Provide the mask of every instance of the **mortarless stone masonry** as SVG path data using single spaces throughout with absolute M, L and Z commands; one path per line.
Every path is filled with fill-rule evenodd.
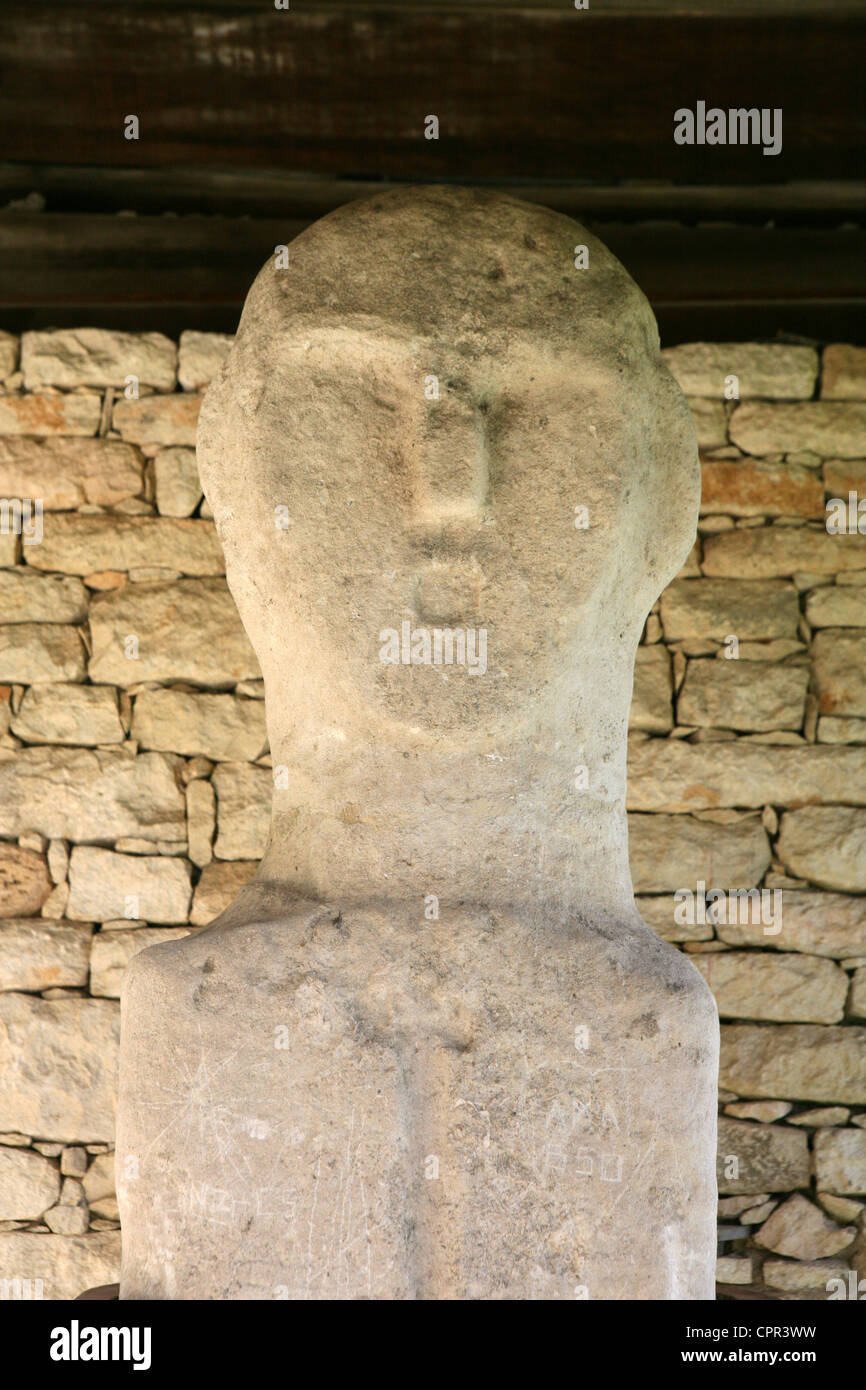
M 232 340 L 220 335 L 184 333 L 178 348 L 163 336 L 82 329 L 5 336 L 0 389 L 0 498 L 42 499 L 43 545 L 0 533 L 0 761 L 0 1296 L 27 1296 L 27 1280 L 42 1280 L 44 1297 L 66 1298 L 118 1276 L 119 1244 L 111 1149 L 118 997 L 123 970 L 138 948 L 195 930 L 219 914 L 253 873 L 267 827 L 271 774 L 258 668 L 228 595 L 192 452 L 199 399 Z M 823 502 L 866 487 L 866 353 L 840 345 L 684 344 L 665 354 L 693 405 L 702 443 L 704 494 L 699 544 L 648 620 L 635 671 L 629 789 L 632 870 L 644 920 L 694 958 L 717 996 L 722 1022 L 719 1167 L 721 1221 L 738 1229 L 719 1261 L 719 1279 L 788 1297 L 826 1297 L 826 1279 L 852 1269 L 866 1278 L 866 554 L 866 536 L 826 532 Z M 759 920 L 734 893 L 759 888 L 781 892 L 781 918 Z M 141 380 L 140 400 L 124 400 L 121 385 L 132 374 Z M 741 401 L 725 400 L 725 377 L 739 375 Z M 726 892 L 709 911 L 697 885 Z M 675 889 L 699 894 L 677 908 Z

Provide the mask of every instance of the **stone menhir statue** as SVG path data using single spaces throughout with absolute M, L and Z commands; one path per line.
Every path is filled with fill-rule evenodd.
M 636 648 L 649 607 L 681 566 L 695 533 L 699 488 L 696 442 L 685 400 L 660 358 L 656 326 L 646 300 L 607 249 L 566 216 L 498 194 L 435 187 L 403 189 L 345 206 L 315 224 L 263 268 L 248 296 L 234 347 L 202 406 L 200 471 L 225 551 L 229 584 L 263 670 L 274 783 L 271 835 L 257 877 L 209 928 L 134 959 L 125 986 L 117 1165 L 124 1248 L 121 1296 L 128 1299 L 709 1299 L 714 1297 L 716 1012 L 709 990 L 689 961 L 642 923 L 634 904 L 626 846 L 626 734 Z

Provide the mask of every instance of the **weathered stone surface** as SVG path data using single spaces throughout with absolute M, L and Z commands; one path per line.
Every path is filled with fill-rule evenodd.
M 153 464 L 157 507 L 160 515 L 183 518 L 191 516 L 201 500 L 202 494 L 194 449 L 176 447 L 158 450 Z
M 819 742 L 831 744 L 866 744 L 866 720 L 851 718 L 840 718 L 833 716 L 822 716 L 818 718 L 817 729 L 817 738 Z
M 15 371 L 18 363 L 19 349 L 19 340 L 17 336 L 4 331 L 0 331 L 0 380 L 12 375 Z
M 88 1202 L 91 1206 L 108 1197 L 113 1197 L 115 1193 L 115 1155 L 113 1151 L 103 1154 L 97 1155 L 90 1164 L 83 1180 L 84 1191 Z
M 113 506 L 126 499 L 139 496 L 143 489 L 143 459 L 138 450 L 123 442 L 98 438 L 0 438 L 0 495 L 39 498 L 45 510 L 70 510 L 86 504 Z
M 809 1184 L 809 1161 L 808 1142 L 805 1133 L 779 1126 L 736 1120 L 720 1115 L 718 1123 L 718 1151 L 717 1172 L 720 1193 L 756 1193 L 789 1191 Z
M 781 912 L 775 925 L 782 925 L 779 934 L 767 934 L 762 923 L 727 922 L 717 925 L 717 935 L 724 941 L 734 946 L 755 946 L 788 952 L 795 951 L 809 954 L 842 959 L 863 952 L 866 956 L 866 898 L 839 894 L 782 889 Z
M 26 435 L 39 437 L 52 435 L 95 436 L 101 417 L 102 400 L 99 395 L 87 393 L 66 394 L 45 392 L 28 394 L 0 394 L 0 435 Z
M 866 456 L 866 404 L 837 403 L 828 401 L 810 401 L 794 404 L 780 404 L 761 402 L 748 402 L 735 407 L 729 425 L 730 439 L 747 454 L 757 455 L 809 451 L 824 457 L 835 456 L 858 458 Z
M 61 624 L 44 622 L 38 623 L 19 622 L 0 626 L 0 681 L 26 684 L 42 682 L 83 680 L 86 673 L 84 648 L 78 632 L 75 628 Z
M 843 399 L 866 400 L 866 348 L 845 344 L 832 344 L 824 348 L 822 359 L 822 373 L 821 396 L 825 399 Z
M 213 858 L 213 842 L 216 824 L 216 806 L 214 789 L 210 782 L 203 779 L 194 779 L 187 788 L 187 811 L 189 856 L 193 864 L 201 868 Z
M 833 628 L 866 627 L 866 585 L 846 586 L 824 585 L 808 594 L 806 602 L 806 617 L 812 628 Z
M 700 449 L 711 449 L 727 444 L 727 427 L 725 405 L 721 402 L 710 399 L 692 398 L 689 403 Z
M 863 1066 L 866 1028 L 793 1024 L 768 1028 L 750 1024 L 728 1024 L 722 1026 L 719 1085 L 742 1096 L 767 1097 L 823 1102 L 866 1103 L 866 1070 Z
M 174 761 L 160 753 L 148 753 L 136 757 L 128 749 L 94 750 L 35 747 L 13 751 L 0 748 L 0 835 L 15 836 L 34 829 L 53 839 L 107 841 L 122 836 L 135 836 L 151 841 L 185 839 L 185 801 L 176 779 Z
M 753 1259 L 749 1256 L 718 1256 L 716 1267 L 716 1283 L 727 1284 L 749 1285 L 752 1281 L 753 1273 Z
M 819 1190 L 835 1194 L 866 1195 L 866 1130 L 850 1128 L 841 1129 L 820 1128 L 815 1136 L 813 1150 L 815 1178 Z
M 654 815 L 629 815 L 629 856 L 635 892 L 654 893 L 693 887 L 699 879 L 708 886 L 726 889 L 751 887 L 759 882 L 770 863 L 770 849 L 766 833 L 757 819 L 722 826 L 684 816 Z
M 826 628 L 815 635 L 812 648 L 812 658 L 815 686 L 821 713 L 842 716 L 865 716 L 866 712 L 866 632 L 852 632 L 837 628 Z
M 202 396 L 195 394 L 177 394 L 168 396 L 152 396 L 134 400 L 122 400 L 115 405 L 112 420 L 113 426 L 124 440 L 138 444 L 169 446 L 174 445 L 194 447 L 196 442 L 196 428 Z
M 24 1149 L 0 1147 L 0 1220 L 38 1220 L 46 1210 L 56 1202 L 60 1189 L 60 1177 L 58 1169 L 47 1159 L 36 1153 Z
M 149 946 L 183 937 L 190 933 L 187 927 L 145 928 L 121 929 L 99 932 L 93 938 L 91 965 L 91 994 L 102 997 L 120 998 L 120 987 L 129 962 L 137 952 Z
M 851 746 L 781 746 L 740 741 L 704 744 L 662 739 L 630 743 L 629 752 L 628 807 L 635 811 L 683 812 L 728 807 L 798 806 L 805 803 L 866 801 L 866 750 Z
M 41 1281 L 41 1297 L 47 1300 L 72 1300 L 88 1289 L 119 1282 L 121 1244 L 119 1231 L 103 1231 L 68 1237 L 17 1231 L 0 1236 L 0 1279 L 18 1279 L 26 1281 Z
M 44 518 L 44 538 L 41 545 L 27 548 L 27 562 L 39 569 L 82 575 L 104 570 L 126 571 L 145 566 L 157 566 L 194 576 L 220 575 L 225 571 L 222 551 L 212 522 L 198 519 L 159 517 L 139 517 L 54 513 Z
M 141 747 L 175 752 L 188 757 L 203 756 L 215 761 L 251 761 L 262 755 L 268 746 L 263 701 L 238 698 L 232 695 L 191 693 L 177 690 L 143 691 L 135 700 L 131 730 L 132 736 Z M 644 707 L 648 712 L 651 707 L 645 697 Z
M 160 333 L 130 333 L 100 328 L 25 331 L 21 340 L 21 368 L 26 389 L 32 391 L 47 387 L 124 387 L 129 376 L 135 376 L 140 384 L 161 391 L 172 391 L 175 387 L 177 350 L 173 342 Z
M 772 1123 L 788 1114 L 792 1108 L 790 1102 L 780 1101 L 752 1101 L 730 1103 L 725 1106 L 725 1113 L 736 1119 L 757 1121 L 761 1123 Z M 741 1207 L 741 1212 L 747 1209 Z
M 28 916 L 37 913 L 51 891 L 52 884 L 44 857 L 40 854 L 16 845 L 0 842 L 0 901 L 4 915 L 13 916 Z
M 7 568 L 17 565 L 21 546 L 19 537 L 11 528 L 5 533 L 0 532 L 0 567 Z
M 230 687 L 244 679 L 261 677 L 257 659 L 245 634 L 232 599 L 223 580 L 209 579 L 130 585 L 126 589 L 98 595 L 91 604 L 90 621 L 94 649 L 89 668 L 90 679 L 126 686 L 148 680 L 161 681 L 184 680 L 218 689 Z M 130 633 L 139 636 L 138 659 L 132 661 L 125 656 L 125 639 Z
M 755 581 L 697 579 L 673 581 L 661 596 L 660 613 L 666 641 L 703 637 L 722 641 L 729 635 L 736 635 L 739 641 L 797 636 L 799 606 L 796 590 L 792 585 L 779 580 Z
M 732 729 L 747 732 L 802 728 L 809 677 L 809 668 L 789 665 L 765 667 L 763 663 L 709 658 L 689 661 L 683 686 L 677 699 L 677 715 L 679 724 Z
M 660 896 L 641 896 L 636 899 L 636 905 L 643 920 L 654 929 L 661 938 L 671 942 L 711 940 L 713 934 L 713 926 L 708 922 L 683 923 L 676 920 L 675 915 L 677 904 L 672 892 Z
M 866 1019 L 866 966 L 861 966 L 855 970 L 852 977 L 850 997 L 848 1001 L 847 1012 L 853 1017 Z
M 793 876 L 809 880 L 821 887 L 849 892 L 866 892 L 866 811 L 842 806 L 807 807 L 783 814 L 776 853 Z
M 778 1254 L 805 1260 L 815 1260 L 837 1255 L 852 1242 L 856 1235 L 856 1227 L 840 1228 L 821 1209 L 796 1192 L 777 1208 L 756 1234 L 755 1238 L 758 1244 Z
M 722 514 L 734 517 L 781 516 L 824 517 L 824 491 L 821 477 L 816 471 L 791 465 L 757 462 L 750 460 L 721 460 L 703 459 L 702 464 L 702 487 L 701 510 L 704 515 Z
M 124 742 L 124 732 L 119 716 L 116 690 L 109 686 L 54 684 L 32 686 L 25 693 L 17 714 L 13 715 L 10 726 L 15 736 L 31 743 L 53 743 L 82 746 L 95 746 Z
M 44 1222 L 54 1234 L 70 1237 L 84 1235 L 89 1229 L 89 1214 L 86 1206 L 58 1205 L 44 1214 Z
M 824 462 L 822 466 L 822 473 L 827 494 L 831 497 L 840 497 L 847 502 L 848 491 L 856 491 L 861 497 L 866 495 L 866 460 L 831 459 Z
M 228 335 L 187 330 L 180 334 L 178 380 L 184 390 L 199 391 L 206 387 L 217 374 L 234 339 L 234 335 Z
M 270 770 L 256 767 L 243 763 L 226 763 L 218 766 L 213 773 L 212 782 L 217 798 L 217 836 L 214 846 L 214 854 L 218 859 L 229 860 L 261 859 L 267 843 L 273 787 L 273 779 Z
M 92 927 L 78 923 L 47 921 L 40 919 L 0 920 L 0 990 L 39 991 L 57 987 L 82 987 L 87 985 Z M 8 910 L 4 900 L 4 912 Z
M 79 579 L 61 578 L 35 573 L 28 569 L 0 570 L 0 612 L 5 623 L 34 622 L 59 624 L 80 622 L 87 616 L 87 591 Z
M 196 888 L 190 916 L 190 925 L 201 926 L 209 924 L 229 906 L 243 887 L 253 879 L 258 868 L 258 861 L 213 861 L 204 867 Z
M 829 1258 L 815 1261 L 766 1260 L 763 1265 L 762 1272 L 764 1283 L 770 1288 L 785 1291 L 808 1291 L 825 1292 L 829 1281 L 834 1278 L 845 1278 L 849 1265 L 843 1260 Z
M 639 647 L 636 656 L 633 696 L 629 717 L 629 729 L 654 733 L 665 733 L 673 727 L 672 700 L 672 679 L 669 654 L 661 643 Z
M 3 1127 L 37 1135 L 49 1134 L 64 1142 L 94 1142 L 114 1138 L 115 1071 L 119 1029 L 119 1007 L 111 1001 L 74 997 L 46 1000 L 19 993 L 0 993 L 0 1069 L 4 1082 L 0 1098 L 0 1121 Z
M 812 574 L 833 574 L 848 570 L 866 570 L 866 534 L 832 535 L 822 528 L 771 525 L 760 527 L 740 528 L 705 537 L 702 565 L 705 575 L 740 580 L 762 580 L 804 572 Z
M 844 971 L 829 959 L 788 953 L 772 956 L 731 951 L 693 956 L 693 961 L 713 991 L 721 1017 L 787 1022 L 837 1023 L 843 1019 L 849 979 Z
M 843 1106 L 832 1106 L 812 1109 L 790 1116 L 788 1122 L 794 1124 L 817 1128 L 824 1126 L 836 1126 L 846 1124 L 850 1115 L 850 1110 Z
M 266 767 L 221 763 L 213 774 L 224 853 L 256 855 L 256 798 L 275 804 L 267 861 L 218 929 L 139 952 L 124 980 L 124 1099 L 118 1125 L 118 1200 L 125 1227 L 124 1296 L 254 1297 L 280 1280 L 296 1291 L 345 1297 L 570 1297 L 581 1281 L 598 1297 L 711 1297 L 715 1262 L 713 1156 L 716 1008 L 699 973 L 634 918 L 622 804 L 633 634 L 692 544 L 698 497 L 695 441 L 685 402 L 660 362 L 647 309 L 601 246 L 591 245 L 593 272 L 563 278 L 561 256 L 590 233 L 548 211 L 485 191 L 414 187 L 345 208 L 293 241 L 289 276 L 268 263 L 250 295 L 237 343 L 202 405 L 198 451 L 203 483 L 223 539 L 234 596 L 267 671 L 277 790 Z M 413 604 L 429 623 L 489 610 L 496 642 L 490 678 L 380 662 L 376 635 Z M 586 1016 L 603 1035 L 603 1071 L 588 1057 L 594 1102 L 618 1112 L 615 1147 L 588 1116 L 600 1140 L 590 1183 L 579 1161 L 586 1139 L 571 1117 L 575 1026 Z M 490 361 L 504 361 L 518 342 L 519 402 L 508 431 L 488 430 L 492 488 L 485 488 L 477 425 Z M 186 1115 L 208 1058 L 208 1116 L 244 1112 L 229 1152 L 197 1123 L 165 1125 L 166 1058 L 179 1058 L 180 1113 Z M 345 1175 L 322 1160 L 364 1130 L 352 1172 L 371 1194 L 370 1244 L 358 1225 L 365 1199 L 354 1197 L 340 1255 L 321 1242 L 345 1200 Z M 433 410 L 417 395 L 405 333 L 434 343 L 451 385 Z M 459 1190 L 424 1182 L 414 1152 L 429 1128 L 448 1145 L 442 1168 L 461 1174 Z M 189 1193 L 228 1192 L 230 1226 L 213 1233 Z M 565 507 L 590 499 L 593 530 L 587 538 L 560 522 Z M 276 1200 L 249 1231 L 240 1204 L 272 1184 Z M 450 1059 L 440 1081 L 421 1059 L 443 1037 Z M 597 385 L 592 402 L 571 389 L 584 361 Z M 490 1097 L 491 1144 L 485 1149 L 486 1118 L 459 1098 Z M 441 896 L 440 925 L 420 926 L 428 895 Z M 138 1180 L 127 1178 L 125 1155 L 147 1152 Z M 287 1016 L 288 1057 L 270 1043 Z M 616 346 L 591 326 L 617 323 Z M 285 501 L 288 533 L 271 524 Z M 618 351 L 636 362 L 627 385 Z M 630 460 L 626 484 L 610 460 Z M 610 1255 L 627 1243 L 628 1269 Z M 587 789 L 572 769 L 587 764 Z M 296 903 L 299 886 L 317 903 Z
M 662 355 L 686 395 L 725 398 L 726 376 L 737 376 L 739 399 L 758 397 L 793 400 L 811 398 L 817 376 L 818 358 L 816 350 L 808 346 L 755 343 L 714 343 L 697 342 L 678 345 L 663 351 Z
M 69 873 L 70 893 L 67 912 L 70 919 L 102 922 L 124 917 L 166 924 L 186 922 L 192 894 L 189 865 L 184 861 L 166 856 L 127 855 L 92 846 L 75 846 L 71 853 Z

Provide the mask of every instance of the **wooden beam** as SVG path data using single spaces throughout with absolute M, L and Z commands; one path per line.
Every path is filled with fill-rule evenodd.
M 862 84 L 866 61 L 866 15 L 825 6 L 804 16 L 792 12 L 622 13 L 601 6 L 509 9 L 354 6 L 280 11 L 262 4 L 68 3 L 64 0 L 7 0 L 0 35 L 0 117 L 6 150 L 22 161 L 134 166 L 272 169 L 357 177 L 614 180 L 636 176 L 696 183 L 757 183 L 862 177 L 866 161 Z M 783 149 L 769 158 L 753 145 L 679 146 L 673 140 L 674 111 L 700 101 L 723 107 L 783 109 Z M 124 118 L 138 116 L 140 139 L 124 139 Z M 425 139 L 425 117 L 439 118 L 440 139 Z
M 175 331 L 188 326 L 232 331 L 251 281 L 275 246 L 291 240 L 311 219 L 123 216 L 8 213 L 0 217 L 0 300 L 4 305 L 4 327 L 14 329 L 82 324 Z M 692 337 L 772 338 L 779 330 L 829 340 L 866 341 L 866 287 L 861 269 L 866 261 L 866 231 L 801 228 L 687 227 L 648 223 L 628 226 L 590 221 L 589 225 L 624 263 L 653 304 L 666 342 Z

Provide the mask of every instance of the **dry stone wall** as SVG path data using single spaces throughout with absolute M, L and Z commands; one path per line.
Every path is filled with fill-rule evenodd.
M 265 846 L 271 781 L 260 672 L 225 585 L 222 553 L 197 475 L 194 444 L 200 396 L 228 349 L 228 337 L 186 331 L 177 345 L 162 335 L 78 329 L 0 337 L 0 1297 L 66 1297 L 118 1277 L 119 1238 L 112 1147 L 120 980 L 135 951 L 205 926 L 249 879 Z M 858 502 L 866 493 L 866 349 L 804 344 L 686 344 L 665 353 L 693 408 L 702 453 L 703 497 L 699 539 L 686 565 L 649 615 L 637 660 L 632 708 L 629 795 L 631 863 L 644 918 L 695 962 L 714 991 L 722 1020 L 719 1165 L 720 1283 L 783 1298 L 824 1298 L 866 1275 L 866 508 L 860 533 Z

